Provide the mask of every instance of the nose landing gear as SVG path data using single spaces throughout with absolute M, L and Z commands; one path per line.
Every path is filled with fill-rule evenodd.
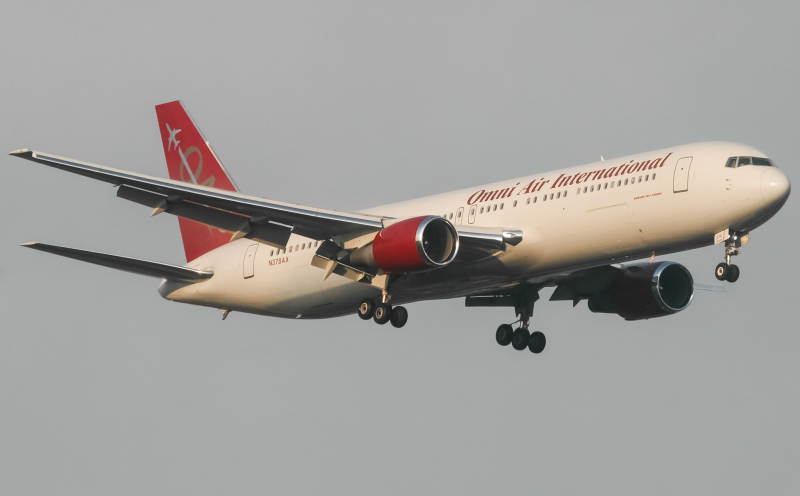
M 743 233 L 731 232 L 729 237 L 725 241 L 725 262 L 718 264 L 715 270 L 715 276 L 718 280 L 732 283 L 737 281 L 740 275 L 740 270 L 738 266 L 731 263 L 731 257 L 741 254 L 739 248 L 749 242 L 749 234 Z

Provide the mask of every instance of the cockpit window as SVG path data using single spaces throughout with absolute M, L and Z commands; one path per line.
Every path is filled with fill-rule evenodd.
M 732 157 L 728 159 L 725 167 L 729 168 L 733 168 L 752 165 L 757 166 L 775 166 L 770 160 L 766 158 L 754 157 Z
M 773 165 L 769 159 L 756 157 L 752 157 L 752 165 L 757 166 L 773 166 Z

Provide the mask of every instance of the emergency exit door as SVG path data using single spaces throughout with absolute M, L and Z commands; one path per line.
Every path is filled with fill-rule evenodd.
M 462 207 L 457 210 L 455 218 L 455 224 L 458 225 L 462 225 L 463 221 L 463 218 L 464 208 Z
M 243 278 L 250 278 L 254 276 L 254 265 L 255 257 L 258 246 L 258 244 L 253 244 L 248 247 L 245 254 L 243 264 Z
M 683 192 L 688 190 L 689 173 L 693 157 L 685 157 L 679 159 L 676 164 L 674 175 L 674 192 Z

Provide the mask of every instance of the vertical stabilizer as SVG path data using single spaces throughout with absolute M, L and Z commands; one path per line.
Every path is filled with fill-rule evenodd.
M 155 106 L 170 179 L 231 191 L 239 191 L 236 186 L 185 108 L 180 100 Z M 181 217 L 179 221 L 187 262 L 229 242 L 231 234 L 207 225 Z

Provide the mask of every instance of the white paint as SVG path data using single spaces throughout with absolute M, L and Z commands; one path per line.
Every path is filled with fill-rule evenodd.
M 763 167 L 751 166 L 732 169 L 723 167 L 730 156 L 764 156 L 761 152 L 745 145 L 730 143 L 699 143 L 610 160 L 370 209 L 361 213 L 401 218 L 467 209 L 469 223 L 488 228 L 522 229 L 523 241 L 483 260 L 454 263 L 440 270 L 406 276 L 392 288 L 393 303 L 453 297 L 484 291 L 513 280 L 552 282 L 556 277 L 579 269 L 680 251 L 715 243 L 715 235 L 726 229 L 750 232 L 773 216 L 785 195 L 761 196 Z M 191 262 L 188 267 L 215 271 L 212 279 L 195 285 L 164 281 L 158 291 L 168 300 L 287 318 L 324 318 L 353 313 L 363 297 L 379 297 L 380 291 L 366 284 L 333 274 L 325 279 L 325 271 L 309 265 L 314 252 L 309 239 L 292 234 L 289 245 L 306 244 L 307 249 L 271 256 L 269 250 L 254 251 L 252 270 L 260 276 L 243 280 L 239 260 L 252 240 L 238 239 Z M 591 171 L 663 157 L 671 153 L 670 158 L 655 169 L 552 188 L 553 181 L 562 174 L 573 177 Z M 508 198 L 471 205 L 466 202 L 478 190 L 492 191 L 518 184 Z M 550 181 L 539 191 L 523 195 L 520 187 L 540 177 Z M 691 165 L 692 187 L 676 195 L 672 192 L 687 183 Z M 479 208 L 502 203 L 504 207 L 481 212 Z M 673 173 L 681 170 L 681 179 L 680 185 Z M 735 178 L 736 188 L 730 188 L 730 178 Z M 681 157 L 690 157 L 690 161 L 678 163 Z

